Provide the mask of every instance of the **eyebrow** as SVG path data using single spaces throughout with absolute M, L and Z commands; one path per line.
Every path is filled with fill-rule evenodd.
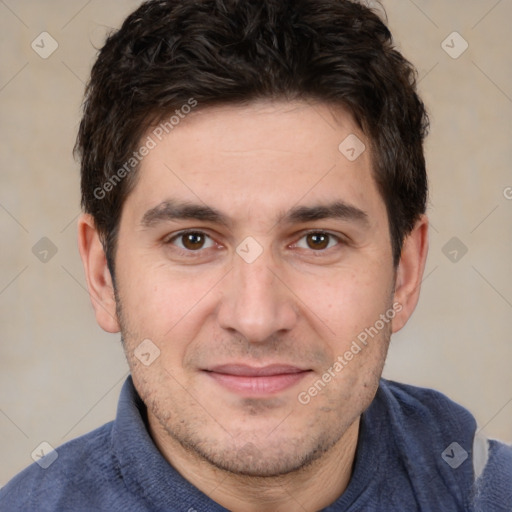
M 232 229 L 233 222 L 228 216 L 216 209 L 207 205 L 184 202 L 174 199 L 168 199 L 145 212 L 141 221 L 141 225 L 146 228 L 150 228 L 161 222 L 173 220 L 190 220 L 207 221 Z M 304 223 L 325 219 L 336 219 L 356 222 L 366 227 L 370 225 L 368 214 L 359 208 L 342 201 L 338 200 L 327 204 L 307 206 L 297 206 L 286 212 L 282 213 L 278 216 L 277 223 L 293 224 Z
M 173 199 L 169 199 L 146 211 L 142 218 L 141 223 L 143 227 L 149 228 L 161 222 L 172 220 L 180 220 L 191 219 L 210 222 L 226 226 L 231 228 L 232 223 L 228 217 L 216 209 L 206 205 L 184 202 Z
M 348 221 L 353 221 L 369 227 L 369 221 L 368 214 L 359 208 L 342 201 L 338 200 L 325 205 L 302 206 L 294 207 L 287 213 L 280 216 L 279 221 L 287 224 L 302 223 L 325 219 L 336 219 Z

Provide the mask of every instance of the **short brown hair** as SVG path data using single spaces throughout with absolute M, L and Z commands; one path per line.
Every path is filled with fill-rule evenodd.
M 316 100 L 347 108 L 371 143 L 374 176 L 387 209 L 395 266 L 399 262 L 403 240 L 426 208 L 427 188 L 423 143 L 428 127 L 428 118 L 423 104 L 417 94 L 415 69 L 394 47 L 391 34 L 384 22 L 374 11 L 356 1 L 340 0 L 151 0 L 144 3 L 126 19 L 121 28 L 109 36 L 93 67 L 85 95 L 83 115 L 75 148 L 81 159 L 82 209 L 93 216 L 104 245 L 110 270 L 113 276 L 116 239 L 123 203 L 135 183 L 137 166 L 133 155 L 148 129 L 164 120 L 193 99 L 197 108 L 234 103 L 242 104 L 259 99 Z

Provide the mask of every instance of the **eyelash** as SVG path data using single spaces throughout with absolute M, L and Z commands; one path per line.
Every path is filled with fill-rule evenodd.
M 336 240 L 336 246 L 346 244 L 346 242 L 342 237 L 333 234 L 327 231 L 319 230 L 310 230 L 302 234 L 298 241 L 293 244 L 295 246 L 301 240 L 311 234 L 324 235 Z M 205 232 L 197 229 L 191 229 L 182 231 L 163 241 L 165 245 L 173 245 L 173 242 L 189 234 L 197 234 L 202 235 L 213 240 L 213 238 Z M 176 247 L 179 252 L 187 257 L 194 257 L 201 256 L 204 251 L 211 248 L 199 249 L 195 251 Z M 319 250 L 309 249 L 311 252 L 321 254 L 331 249 L 334 247 L 327 247 L 329 248 Z

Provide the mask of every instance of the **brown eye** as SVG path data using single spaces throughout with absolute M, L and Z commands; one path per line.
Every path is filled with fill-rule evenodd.
M 306 236 L 307 244 L 309 248 L 314 249 L 321 250 L 325 249 L 329 245 L 330 235 L 325 233 L 311 233 Z
M 201 233 L 192 232 L 186 233 L 181 235 L 182 241 L 183 246 L 189 250 L 196 250 L 201 249 L 205 241 L 205 236 Z
M 181 249 L 192 252 L 197 252 L 203 249 L 207 249 L 214 246 L 214 243 L 210 236 L 205 233 L 198 231 L 189 231 L 187 232 L 183 232 L 176 235 L 167 242 L 168 243 L 176 246 Z
M 317 252 L 321 252 L 332 248 L 343 243 L 341 238 L 331 233 L 320 231 L 311 231 L 302 236 L 294 246 L 303 249 L 312 250 Z

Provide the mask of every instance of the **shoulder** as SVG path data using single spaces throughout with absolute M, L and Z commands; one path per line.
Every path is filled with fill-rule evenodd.
M 386 418 L 392 428 L 395 447 L 401 459 L 405 461 L 411 476 L 419 481 L 440 482 L 465 506 L 464 510 L 473 510 L 477 512 L 509 512 L 512 501 L 512 447 L 498 441 L 486 439 L 477 428 L 476 420 L 468 410 L 438 391 L 399 383 L 382 379 L 376 398 L 380 404 L 381 410 L 385 409 Z
M 375 400 L 380 409 L 380 415 L 384 417 L 390 433 L 390 440 L 395 458 L 406 471 L 408 480 L 414 490 L 415 498 L 418 503 L 435 504 L 442 508 L 443 502 L 453 504 L 454 509 L 470 510 L 470 503 L 473 492 L 474 474 L 472 457 L 473 445 L 476 429 L 476 422 L 472 414 L 466 409 L 438 391 L 431 389 L 408 385 L 382 379 Z M 434 487 L 439 489 L 438 495 L 433 496 L 431 491 Z
M 82 510 L 105 486 L 107 482 L 113 483 L 121 478 L 116 473 L 116 465 L 111 446 L 112 421 L 91 432 L 66 443 L 28 467 L 17 475 L 0 490 L 0 511 L 23 510 Z
M 478 477 L 475 483 L 475 512 L 510 512 L 512 501 L 512 445 L 508 445 L 496 440 L 485 440 L 482 457 L 483 461 Z
M 404 384 L 384 379 L 382 379 L 377 394 L 377 399 L 385 403 L 390 415 L 395 419 L 402 421 L 406 420 L 414 425 L 422 431 L 430 431 L 434 430 L 439 433 L 448 432 L 451 437 L 470 433 L 472 438 L 476 428 L 476 422 L 472 414 L 464 407 L 437 390 Z

